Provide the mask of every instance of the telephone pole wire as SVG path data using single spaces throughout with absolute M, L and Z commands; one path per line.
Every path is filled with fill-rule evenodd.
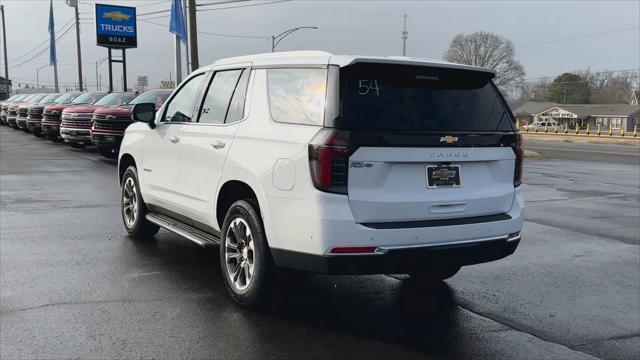
M 408 39 L 407 22 L 407 14 L 405 14 L 403 15 L 404 21 L 404 29 L 402 33 L 403 46 L 402 49 L 402 56 L 406 56 L 406 40 Z
M 7 48 L 6 35 L 5 20 L 4 5 L 0 5 L 0 9 L 2 18 L 2 25 L 4 56 L 4 61 L 5 83 L 5 94 L 8 99 L 10 95 L 10 87 L 8 75 L 8 65 Z

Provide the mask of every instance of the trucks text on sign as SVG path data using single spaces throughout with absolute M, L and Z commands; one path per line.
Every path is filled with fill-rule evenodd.
M 123 6 L 100 4 L 95 4 L 95 18 L 97 41 L 98 46 L 117 48 L 133 48 L 137 47 L 136 8 Z

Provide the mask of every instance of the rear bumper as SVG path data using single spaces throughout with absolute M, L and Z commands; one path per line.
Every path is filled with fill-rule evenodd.
M 60 136 L 65 140 L 73 142 L 80 142 L 91 143 L 91 130 L 88 128 L 72 128 L 60 127 Z
M 316 255 L 277 249 L 272 249 L 272 254 L 275 262 L 278 266 L 317 273 L 336 275 L 389 274 L 397 274 L 406 273 L 432 266 L 464 266 L 497 260 L 512 254 L 516 249 L 520 240 L 520 234 L 510 236 L 452 243 L 417 246 L 388 248 L 378 248 L 375 253 L 358 255 Z

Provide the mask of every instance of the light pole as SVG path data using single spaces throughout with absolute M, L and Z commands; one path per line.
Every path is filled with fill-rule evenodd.
M 101 86 L 100 81 L 98 70 L 99 66 L 100 65 L 107 60 L 108 60 L 108 56 L 104 58 L 99 60 L 95 62 L 96 72 L 96 91 L 100 91 L 101 90 Z
M 50 65 L 48 64 L 47 64 L 36 68 L 36 88 L 39 88 L 39 70 L 40 70 Z
M 75 19 L 76 41 L 77 54 L 78 70 L 78 76 L 79 88 L 82 92 L 84 87 L 83 85 L 82 64 L 81 48 L 80 41 L 80 30 L 79 17 L 78 4 L 78 0 L 66 0 L 67 5 L 74 8 L 75 14 Z
M 303 27 L 298 27 L 289 29 L 277 35 L 273 35 L 272 38 L 272 52 L 276 51 L 275 50 L 275 47 L 286 37 L 292 33 L 299 30 L 304 29 L 319 29 L 318 27 L 314 26 L 301 26 Z

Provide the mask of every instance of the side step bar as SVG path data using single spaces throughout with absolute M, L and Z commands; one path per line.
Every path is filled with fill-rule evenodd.
M 192 226 L 182 222 L 159 213 L 151 213 L 146 214 L 146 219 L 150 222 L 194 242 L 203 247 L 215 245 L 220 245 L 220 240 L 218 237 L 202 231 Z

